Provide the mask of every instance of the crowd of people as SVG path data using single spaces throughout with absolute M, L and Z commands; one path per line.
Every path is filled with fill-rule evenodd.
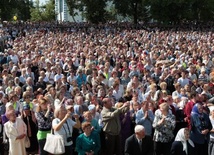
M 1 117 L 0 124 L 1 155 L 5 153 L 5 139 L 9 139 L 9 155 L 16 155 L 35 154 L 46 155 L 50 154 L 44 150 L 47 135 L 52 129 L 54 134 L 63 136 L 65 155 L 136 155 L 140 154 L 151 155 L 214 155 L 214 63 L 214 33 L 207 28 L 206 31 L 180 30 L 171 29 L 162 31 L 157 28 L 150 30 L 140 27 L 134 28 L 129 24 L 124 23 L 119 27 L 110 24 L 97 26 L 88 24 L 73 24 L 57 25 L 45 23 L 23 23 L 19 25 L 7 24 L 0 29 L 0 53 L 0 113 Z M 26 136 L 30 139 L 31 146 L 26 148 Z

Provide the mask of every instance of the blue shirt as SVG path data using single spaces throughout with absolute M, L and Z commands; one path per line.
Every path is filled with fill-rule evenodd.
M 152 124 L 154 119 L 154 115 L 152 111 L 150 110 L 148 110 L 148 117 L 146 118 L 144 118 L 145 113 L 144 112 L 141 108 L 140 110 L 138 110 L 136 114 L 136 118 L 135 120 L 136 124 L 139 124 L 144 126 L 146 133 L 146 135 L 150 135 L 151 137 L 152 133 Z
M 78 75 L 76 80 L 79 88 L 80 88 L 82 84 L 86 84 L 86 75 L 84 74 L 80 75 Z

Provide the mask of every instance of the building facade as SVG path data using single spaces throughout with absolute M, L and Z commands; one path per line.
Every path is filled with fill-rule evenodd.
M 84 22 L 85 20 L 82 15 L 82 12 L 78 11 L 80 10 L 75 10 L 76 13 L 77 11 L 77 15 L 73 16 L 75 17 L 70 16 L 67 4 L 66 5 L 66 0 L 55 0 L 55 6 L 56 20 L 59 21 L 64 22 L 62 21 L 77 22 Z

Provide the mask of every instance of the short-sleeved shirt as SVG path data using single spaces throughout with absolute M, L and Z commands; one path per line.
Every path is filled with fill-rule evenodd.
M 56 131 L 54 131 L 54 134 L 58 135 L 62 135 L 63 137 L 64 142 L 65 146 L 69 146 L 73 144 L 73 143 L 72 141 L 68 142 L 67 143 L 67 138 L 70 137 L 72 137 L 73 127 L 73 126 L 77 123 L 72 120 L 73 119 L 68 118 L 67 120 L 63 125 L 60 130 Z M 61 119 L 56 118 L 54 120 L 53 118 L 52 125 L 53 126 L 54 126 L 58 124 L 59 124 L 60 120 Z

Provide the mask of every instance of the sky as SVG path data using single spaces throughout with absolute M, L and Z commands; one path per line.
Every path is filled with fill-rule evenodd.
M 45 4 L 46 2 L 46 0 L 40 0 L 41 5 L 42 3 Z
M 45 4 L 47 0 L 39 0 L 40 2 L 40 4 Z M 37 0 L 32 0 L 35 1 Z

